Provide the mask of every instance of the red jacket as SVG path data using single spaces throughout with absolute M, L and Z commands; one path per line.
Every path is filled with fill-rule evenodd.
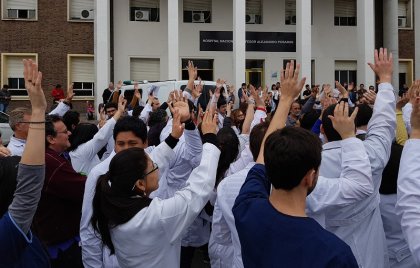
M 71 162 L 66 159 L 61 155 L 53 150 L 47 148 L 45 155 L 46 167 L 44 184 L 40 200 L 33 224 L 34 230 L 42 242 L 49 246 L 64 242 L 79 235 L 79 230 L 82 206 L 86 177 L 76 172 L 72 167 Z
M 59 88 L 54 88 L 51 93 L 54 100 L 54 101 L 58 101 L 65 98 L 63 89 Z

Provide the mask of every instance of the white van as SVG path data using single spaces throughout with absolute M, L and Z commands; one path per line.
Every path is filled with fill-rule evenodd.
M 142 100 L 146 101 L 151 90 L 154 89 L 155 95 L 160 101 L 162 103 L 166 101 L 168 97 L 170 92 L 176 89 L 184 90 L 189 80 L 181 80 L 177 81 L 173 80 L 168 81 L 152 82 L 139 82 L 139 88 L 142 89 Z M 134 87 L 133 82 L 129 81 L 125 81 L 124 83 L 131 83 L 130 85 L 126 85 L 122 86 L 121 91 L 128 100 L 132 100 L 131 99 L 134 93 Z M 217 82 L 211 81 L 202 81 L 203 86 L 203 92 L 205 92 L 209 89 L 215 88 Z M 199 82 L 197 79 L 194 84 L 198 84 Z

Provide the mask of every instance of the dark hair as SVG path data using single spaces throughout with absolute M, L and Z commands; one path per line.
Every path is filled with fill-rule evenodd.
M 253 128 L 249 136 L 249 144 L 250 150 L 253 156 L 254 161 L 256 161 L 258 157 L 263 139 L 267 130 L 269 126 L 269 122 L 262 122 L 253 127 Z
M 62 87 L 61 84 L 57 84 L 56 87 L 57 88 L 61 88 Z
M 9 205 L 12 203 L 14 195 L 15 189 L 16 191 L 17 179 L 18 167 L 21 157 L 19 156 L 11 156 L 9 157 L 0 157 L 0 215 L 4 215 L 4 214 L 8 209 Z
M 69 151 L 73 151 L 77 149 L 79 145 L 83 144 L 93 139 L 93 138 L 98 131 L 98 127 L 96 125 L 89 123 L 82 123 L 78 125 L 77 125 L 75 129 L 73 130 L 72 134 L 69 138 L 71 145 L 69 149 Z
M 322 116 L 322 126 L 324 130 L 325 135 L 329 142 L 342 140 L 341 136 L 340 135 L 334 128 L 331 119 L 329 119 L 329 115 L 333 116 L 335 107 L 338 104 L 333 104 L 326 108 Z M 349 108 L 349 114 L 351 114 L 354 109 L 353 108 Z
M 110 162 L 108 173 L 100 177 L 97 183 L 95 194 L 93 200 L 93 210 L 91 222 L 95 232 L 99 233 L 104 244 L 110 248 L 112 254 L 116 253 L 112 242 L 109 229 L 125 223 L 131 219 L 141 210 L 149 205 L 152 200 L 144 196 L 132 198 L 138 194 L 132 190 L 137 180 L 143 179 L 147 166 L 148 158 L 143 149 L 137 148 L 130 148 L 117 153 Z
M 133 107 L 132 116 L 135 117 L 139 117 L 144 108 L 144 106 L 140 106 L 136 105 L 138 106 Z
M 246 83 L 242 83 L 241 86 L 241 87 L 246 86 Z
M 62 121 L 62 119 L 60 116 L 53 114 L 55 115 L 48 115 L 46 116 L 45 125 L 45 143 L 48 148 L 49 143 L 47 137 L 49 136 L 56 137 L 57 133 L 54 127 L 54 123 L 56 123 Z
M 117 111 L 118 107 L 118 104 L 113 102 L 109 102 L 105 104 L 104 109 L 106 113 L 106 110 L 109 108 L 115 108 Z
M 127 116 L 118 120 L 116 124 L 115 125 L 113 132 L 113 136 L 114 140 L 116 139 L 117 135 L 121 132 L 133 132 L 136 137 L 140 138 L 143 142 L 144 143 L 146 143 L 147 139 L 147 128 L 144 122 L 140 119 L 136 117 Z
M 239 140 L 234 130 L 230 127 L 222 127 L 217 134 L 217 138 L 218 146 L 221 151 L 216 176 L 216 187 L 220 183 L 229 167 L 231 163 L 235 161 L 239 153 Z
M 307 113 L 303 114 L 301 118 L 300 119 L 300 127 L 305 128 L 303 129 L 311 130 L 313 126 L 317 120 L 320 116 L 320 111 L 318 110 L 313 109 Z
M 368 125 L 369 122 L 373 114 L 373 109 L 367 104 L 360 104 L 356 106 L 359 108 L 355 121 L 356 128 L 357 127 Z
M 160 122 L 155 124 L 151 127 L 150 128 L 147 135 L 148 145 L 149 146 L 157 146 L 161 143 L 160 138 L 160 134 L 167 124 L 167 123 L 165 120 L 164 122 Z
M 165 110 L 159 109 L 155 110 L 157 111 L 151 112 L 150 111 L 148 125 L 150 127 L 152 127 L 157 124 L 164 122 L 166 122 L 167 116 L 168 116 Z
M 291 190 L 300 184 L 301 181 L 307 172 L 312 169 L 318 170 L 321 162 L 321 156 L 322 146 L 319 138 L 311 132 L 302 128 L 286 127 L 273 133 L 266 139 L 264 150 L 264 157 L 267 176 L 275 189 Z
M 9 89 L 9 85 L 5 84 L 3 86 L 4 89 Z
M 80 116 L 79 112 L 71 110 L 68 110 L 64 115 L 62 119 L 66 127 L 69 131 L 73 132 L 74 128 L 79 124 L 80 120 Z
M 227 103 L 226 99 L 222 96 L 220 96 L 217 102 L 217 109 L 221 109 L 219 108 L 223 105 L 226 105 Z

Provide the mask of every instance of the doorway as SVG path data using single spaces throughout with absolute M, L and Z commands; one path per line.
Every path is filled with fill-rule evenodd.
M 264 60 L 246 60 L 246 72 L 245 70 L 246 76 L 246 82 L 247 84 L 251 84 L 255 87 L 257 88 L 260 86 L 264 87 L 264 81 L 265 83 L 264 74 Z

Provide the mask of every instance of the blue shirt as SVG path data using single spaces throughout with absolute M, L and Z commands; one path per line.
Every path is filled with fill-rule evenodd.
M 0 220 L 0 267 L 40 267 L 50 267 L 49 259 L 40 242 L 37 237 L 32 235 L 31 230 L 28 234 L 24 234 L 22 230 L 19 228 L 11 217 L 7 211 Z
M 233 207 L 236 227 L 240 238 L 244 267 L 341 267 L 358 267 L 356 260 L 349 246 L 333 234 L 322 228 L 314 219 L 307 217 L 296 217 L 283 214 L 276 210 L 269 201 L 270 183 L 265 174 L 265 165 L 256 164 L 250 171 Z

